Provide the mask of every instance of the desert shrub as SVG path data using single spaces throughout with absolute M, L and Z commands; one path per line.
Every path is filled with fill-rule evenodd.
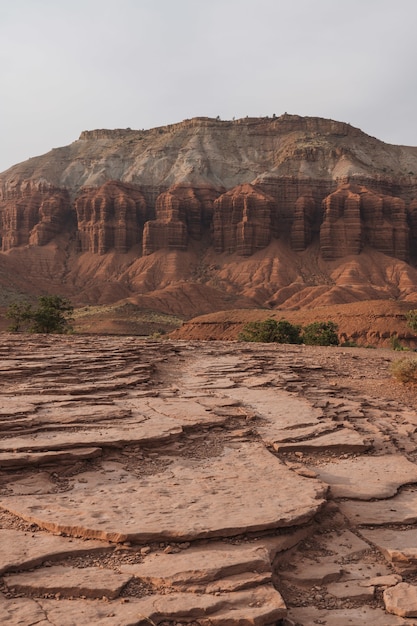
M 286 320 L 279 321 L 269 318 L 263 321 L 248 322 L 245 326 L 237 338 L 241 341 L 273 343 L 271 342 L 297 344 L 301 343 L 301 327 L 297 325 L 292 324 Z
M 338 345 L 339 341 L 337 333 L 338 328 L 336 324 L 330 321 L 325 322 L 315 322 L 308 325 L 303 328 L 303 332 L 302 339 L 305 344 L 310 345 L 318 345 L 323 346 Z
M 391 371 L 394 377 L 399 381 L 403 383 L 417 383 L 417 359 L 404 357 L 393 362 L 391 366 Z
M 417 333 L 417 308 L 406 313 L 406 317 L 408 326 L 416 333 Z
M 56 295 L 50 296 L 40 296 L 38 299 L 38 304 L 37 308 L 33 308 L 29 302 L 23 302 L 13 303 L 7 308 L 6 317 L 11 320 L 11 324 L 9 328 L 12 332 L 24 331 L 36 333 L 67 333 L 72 330 L 71 321 L 73 311 L 73 307 L 70 302 L 66 299 Z
M 351 340 L 345 340 L 341 345 L 341 347 L 346 348 L 355 348 L 360 346 L 355 342 L 356 341 Z

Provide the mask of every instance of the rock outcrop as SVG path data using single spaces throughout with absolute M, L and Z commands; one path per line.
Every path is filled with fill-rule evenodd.
M 115 181 L 109 181 L 97 189 L 93 188 L 84 189 L 75 201 L 75 209 L 77 217 L 77 227 L 80 250 L 93 252 L 101 255 L 113 249 L 119 253 L 125 253 L 133 246 L 141 242 L 142 230 L 146 217 L 146 202 L 140 190 L 132 186 Z
M 415 393 L 407 397 L 392 382 L 388 363 L 396 358 L 393 352 L 286 345 L 164 342 L 145 341 L 141 338 L 90 337 L 36 336 L 30 341 L 5 333 L 2 342 L 2 366 L 0 454 L 0 622 L 7 624 L 82 624 L 118 626 L 179 623 L 206 626 L 334 625 L 407 626 L 416 623 L 400 617 L 415 614 L 417 601 L 416 514 L 417 447 Z
M 347 184 L 340 187 L 323 200 L 324 216 L 320 232 L 321 253 L 324 259 L 332 260 L 346 256 L 359 254 L 366 244 L 390 256 L 407 261 L 409 256 L 409 229 L 405 202 L 400 198 L 378 194 L 362 186 Z
M 212 219 L 214 199 L 218 196 L 218 192 L 212 187 L 208 185 L 195 188 L 189 185 L 179 184 L 172 187 L 157 197 L 155 209 L 156 219 L 146 222 L 143 234 L 143 254 L 148 255 L 162 248 L 186 250 L 189 237 L 195 240 L 200 240 L 204 232 L 209 230 Z
M 43 246 L 65 230 L 71 228 L 71 212 L 70 199 L 66 190 L 50 188 L 46 186 L 35 186 L 28 183 L 24 188 L 0 201 L 2 252 L 24 245 L 32 245 Z
M 269 244 L 272 234 L 272 216 L 275 204 L 274 199 L 258 189 L 253 185 L 245 184 L 234 188 L 228 192 L 221 195 L 214 203 L 213 228 L 213 242 L 215 250 L 219 253 L 226 252 L 231 253 L 235 252 L 242 256 L 249 256 L 258 250 L 264 248 Z
M 207 287 L 205 303 L 186 312 L 186 316 L 213 310 L 207 303 L 215 291 L 225 305 L 239 302 L 241 306 L 299 306 L 384 297 L 409 298 L 417 286 L 413 276 L 417 255 L 417 148 L 389 146 L 342 122 L 286 115 L 225 121 L 203 117 L 149 130 L 118 129 L 85 131 L 76 142 L 11 168 L 0 176 L 0 233 L 3 253 L 13 253 L 0 257 L 0 283 L 21 294 L 21 285 L 30 277 L 32 293 L 58 289 L 81 304 L 111 301 L 155 292 L 158 310 L 173 312 L 162 293 L 168 285 L 184 293 L 191 284 Z M 398 264 L 383 274 L 388 285 L 375 284 L 350 266 L 335 272 L 334 261 L 353 262 L 352 258 L 378 252 L 396 260 Z M 345 293 L 332 289 L 341 283 Z M 183 302 L 174 311 L 185 311 Z M 245 280 L 241 274 L 245 262 Z M 346 284 L 355 288 L 347 292 Z

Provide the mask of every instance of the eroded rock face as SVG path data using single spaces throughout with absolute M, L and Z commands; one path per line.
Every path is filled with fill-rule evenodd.
M 69 195 L 66 190 L 43 187 L 36 187 L 28 185 L 14 196 L 6 199 L 0 203 L 2 230 L 2 251 L 7 251 L 15 247 L 28 244 L 42 246 L 71 226 L 71 211 Z
M 404 260 L 408 260 L 409 250 L 409 229 L 405 202 L 400 198 L 388 196 L 370 191 L 365 187 L 348 184 L 340 186 L 336 191 L 323 200 L 324 216 L 320 232 L 321 253 L 324 259 L 332 260 L 346 256 L 359 254 L 366 244 L 388 255 Z
M 80 251 L 89 251 L 94 253 L 103 254 L 113 249 L 119 253 L 124 253 L 141 241 L 142 231 L 146 216 L 146 202 L 141 192 L 135 187 L 115 181 L 111 181 L 98 188 L 85 189 L 75 201 Z
M 295 203 L 294 218 L 291 230 L 291 247 L 296 251 L 303 251 L 308 247 L 312 240 L 313 234 L 313 225 L 316 217 L 317 207 L 316 203 L 312 195 L 303 195 L 298 198 Z
M 143 238 L 143 255 L 149 255 L 161 248 L 185 250 L 187 246 L 189 237 L 195 240 L 200 240 L 204 232 L 210 228 L 213 210 L 213 201 L 218 195 L 215 189 L 209 186 L 194 188 L 189 185 L 178 184 L 158 196 L 155 209 L 156 219 L 145 223 Z
M 275 206 L 274 199 L 251 184 L 243 184 L 220 196 L 214 203 L 213 228 L 214 245 L 216 252 L 235 252 L 243 256 L 249 256 L 257 250 L 264 248 L 269 244 L 272 234 L 272 214 Z

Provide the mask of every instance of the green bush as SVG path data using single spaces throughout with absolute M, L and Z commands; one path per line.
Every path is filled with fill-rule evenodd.
M 391 366 L 391 371 L 394 377 L 399 381 L 403 383 L 417 383 L 417 359 L 404 357 L 393 362 Z
M 339 341 L 337 333 L 338 328 L 336 324 L 330 321 L 325 322 L 315 322 L 308 325 L 303 328 L 302 342 L 308 345 L 318 345 L 323 346 L 338 345 Z
M 25 331 L 35 333 L 67 333 L 71 331 L 72 327 L 70 323 L 73 311 L 73 307 L 70 302 L 66 299 L 56 295 L 50 296 L 40 296 L 38 299 L 38 306 L 34 309 L 29 302 L 19 302 L 13 303 L 7 308 L 6 317 L 12 321 L 9 329 L 13 332 Z
M 290 323 L 286 320 L 277 321 L 271 318 L 261 321 L 250 322 L 245 325 L 238 337 L 240 341 L 272 343 L 270 342 L 298 344 L 301 343 L 301 327 Z

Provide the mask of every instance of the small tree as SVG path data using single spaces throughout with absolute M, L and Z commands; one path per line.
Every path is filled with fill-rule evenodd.
M 56 295 L 51 296 L 42 296 L 38 298 L 38 305 L 35 310 L 29 302 L 13 303 L 9 306 L 5 316 L 12 320 L 10 330 L 17 333 L 20 329 L 35 333 L 68 333 L 72 328 L 70 323 L 73 311 L 73 307 L 68 300 Z
M 271 318 L 261 321 L 249 322 L 243 329 L 238 338 L 242 341 L 272 343 L 270 342 L 300 344 L 301 340 L 300 334 L 301 327 L 293 325 L 286 320 L 277 321 Z
M 328 321 L 326 322 L 315 322 L 308 325 L 303 328 L 303 334 L 302 339 L 305 344 L 310 345 L 319 345 L 323 346 L 338 345 L 339 341 L 337 333 L 338 327 L 335 323 Z
M 31 318 L 32 312 L 32 307 L 30 303 L 26 301 L 18 301 L 10 304 L 6 312 L 6 318 L 12 321 L 8 329 L 12 332 L 18 332 L 22 330 L 28 330 Z

